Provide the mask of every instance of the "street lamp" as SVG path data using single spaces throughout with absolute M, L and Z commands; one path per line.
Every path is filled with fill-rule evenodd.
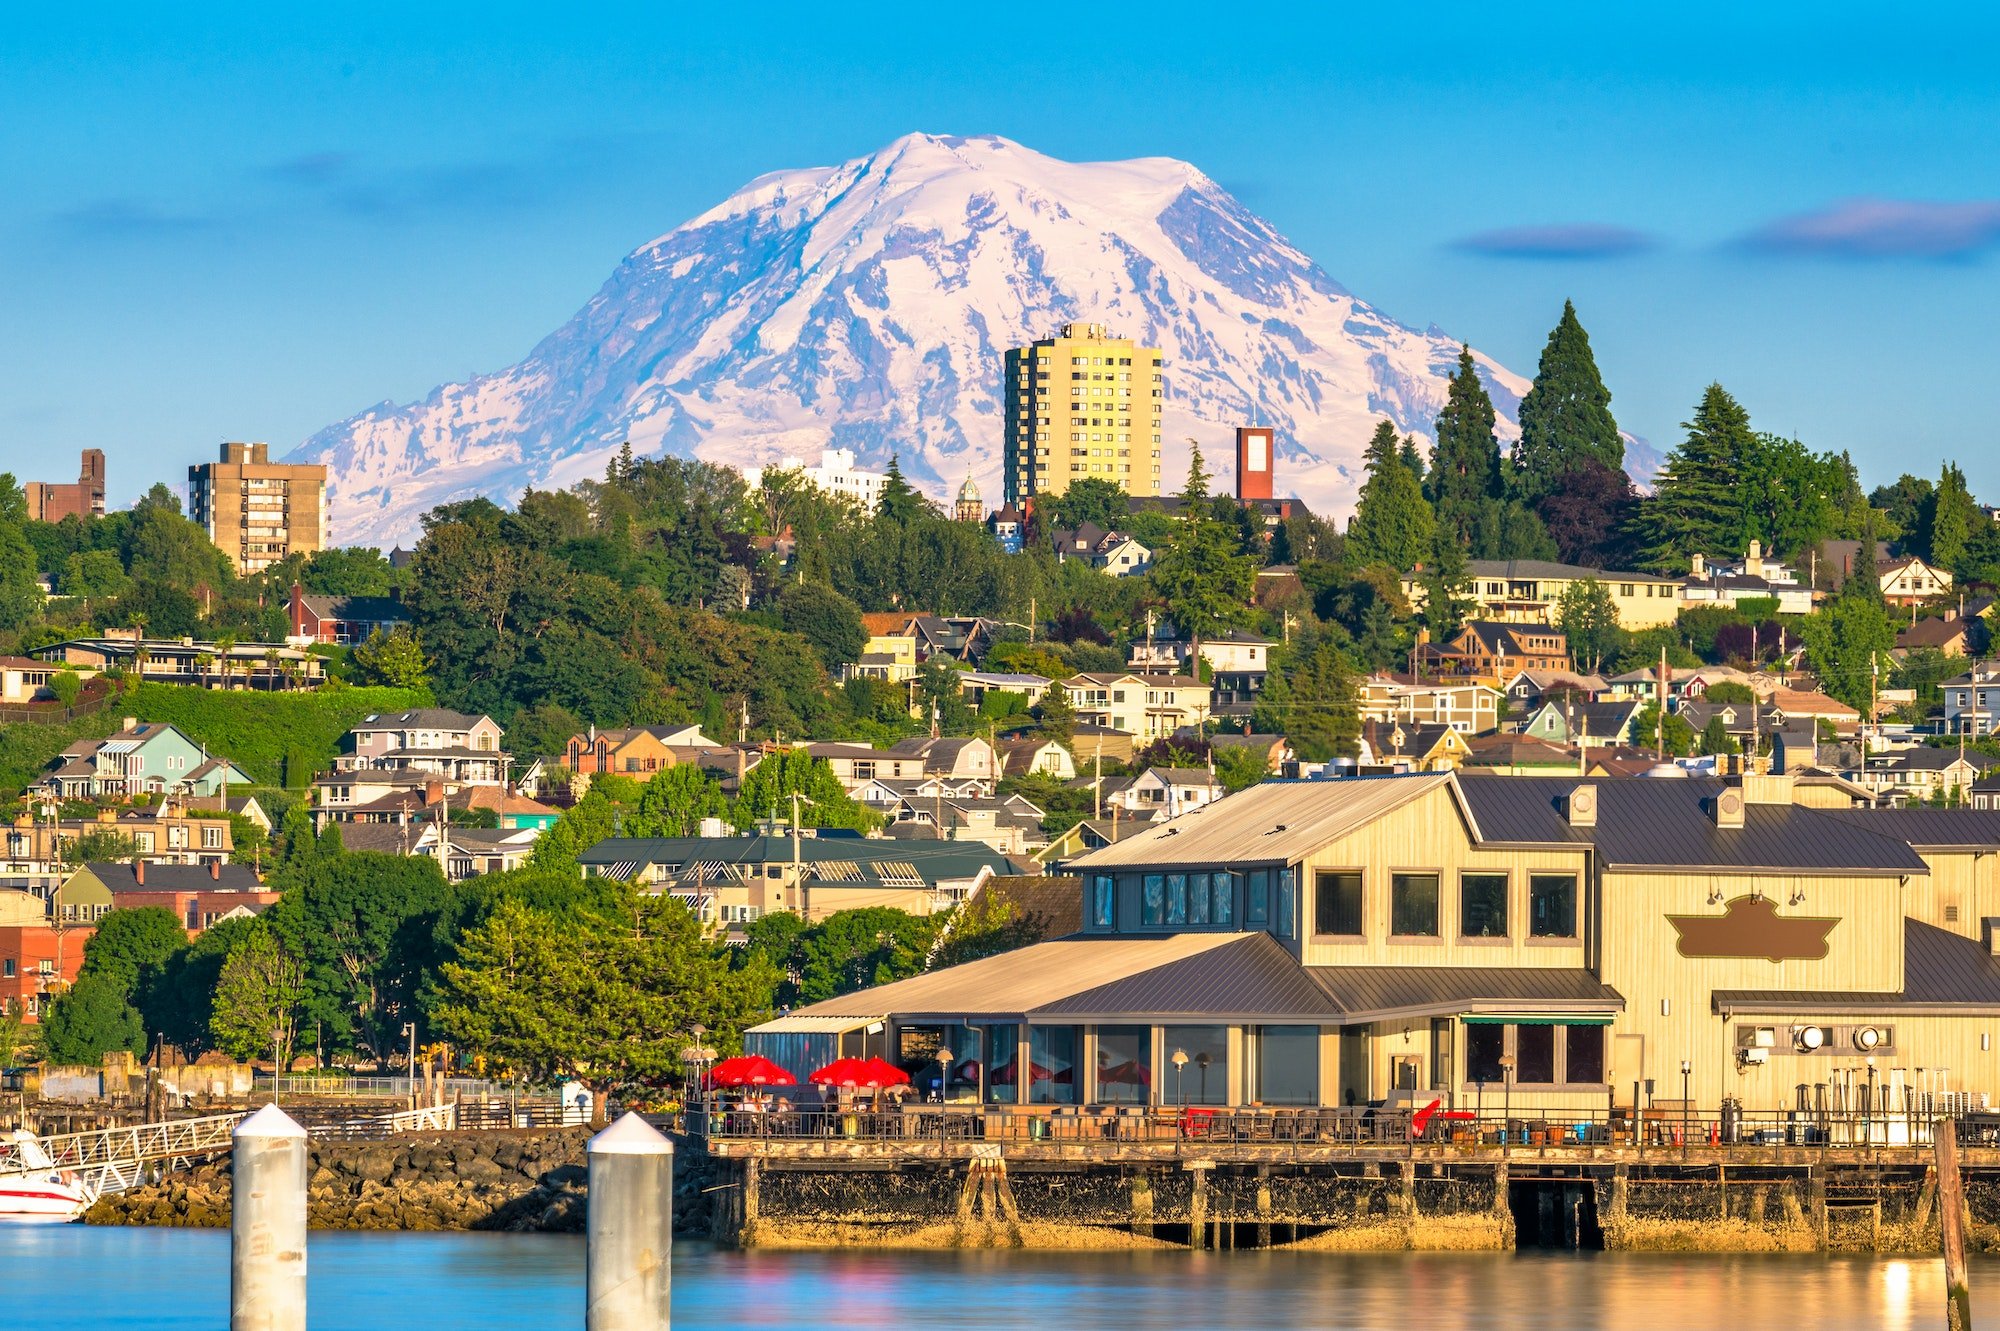
M 412 1112 L 417 1108 L 415 1049 L 415 1027 L 413 1022 L 405 1022 L 400 1031 L 408 1038 L 408 1057 L 407 1070 L 409 1082 L 409 1101 Z
M 1183 1120 L 1185 1120 L 1186 1105 L 1183 1076 L 1185 1067 L 1190 1060 L 1185 1049 L 1176 1048 L 1171 1056 L 1171 1061 L 1175 1067 L 1177 1096 L 1182 1113 Z
M 1503 1101 L 1503 1156 L 1510 1154 L 1512 1125 L 1511 1116 L 1511 1091 L 1514 1080 L 1517 1063 L 1515 1055 L 1508 1053 L 1502 1055 L 1499 1061 L 1504 1080 Z
M 940 1106 L 947 1102 L 948 1090 L 949 1070 L 953 1055 L 948 1046 L 942 1046 L 937 1050 L 936 1058 L 940 1066 L 939 1099 Z
M 1201 1103 L 1205 1105 L 1209 1103 L 1206 1092 L 1206 1077 L 1211 1064 L 1211 1056 L 1208 1052 L 1204 1051 L 1197 1054 L 1194 1060 L 1198 1068 L 1199 1076 L 1199 1091 Z
M 681 1051 L 684 1064 L 693 1067 L 693 1077 L 699 1088 L 699 1102 L 702 1113 L 701 1121 L 704 1134 L 708 1131 L 706 1096 L 708 1089 L 704 1068 L 715 1056 L 715 1050 L 702 1044 L 702 1040 L 708 1031 L 704 1025 L 697 1023 L 690 1027 L 691 1044 Z M 694 1097 L 684 1097 L 684 1101 Z
M 1690 1095 L 1691 1061 L 1685 1058 L 1680 1063 L 1680 1070 L 1683 1080 L 1683 1137 L 1682 1144 L 1684 1155 L 1690 1144 L 1690 1122 L 1691 1102 Z

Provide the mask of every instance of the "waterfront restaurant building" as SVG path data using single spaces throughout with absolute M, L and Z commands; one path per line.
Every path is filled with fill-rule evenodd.
M 1393 1099 L 1552 1116 L 1685 1098 L 1710 1109 L 1732 1096 L 1748 1111 L 1789 1110 L 1833 1089 L 1925 1075 L 1940 1090 L 2000 1091 L 2000 810 L 1828 810 L 1795 804 L 1789 778 L 1756 776 L 1731 784 L 1680 775 L 1598 779 L 1446 773 L 1262 784 L 1079 857 L 1084 928 L 1072 936 L 808 1006 L 754 1029 L 748 1045 L 805 1071 L 838 1054 L 887 1052 L 929 1089 L 948 1065 L 952 1098 L 1025 1105 L 1181 1104 L 1354 1105 Z

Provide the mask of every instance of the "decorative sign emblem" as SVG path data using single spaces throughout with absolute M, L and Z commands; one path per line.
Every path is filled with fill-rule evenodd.
M 1667 919 L 1679 936 L 1677 952 L 1688 959 L 1763 959 L 1773 961 L 1825 959 L 1829 950 L 1828 934 L 1840 922 L 1837 917 L 1780 917 L 1773 899 L 1744 896 L 1729 900 L 1721 916 L 1668 915 Z

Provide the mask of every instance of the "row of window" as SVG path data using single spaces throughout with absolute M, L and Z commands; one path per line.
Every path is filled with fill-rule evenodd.
M 1511 935 L 1511 878 L 1508 873 L 1467 871 L 1457 875 L 1457 937 L 1506 939 Z M 1392 938 L 1434 938 L 1443 935 L 1443 877 L 1438 872 L 1396 872 L 1389 875 L 1389 933 Z M 1362 870 L 1320 870 L 1315 873 L 1314 935 L 1358 938 L 1366 936 L 1366 893 Z M 1572 939 L 1577 936 L 1577 876 L 1573 873 L 1552 872 L 1527 874 L 1527 933 L 1530 938 Z
M 970 1026 L 952 1023 L 901 1028 L 898 1060 L 927 1092 L 937 1087 L 949 1098 L 974 1096 L 988 1103 L 1012 1104 L 1022 1100 L 1021 1081 L 1026 1080 L 1026 1103 L 1039 1105 L 1100 1104 L 1230 1104 L 1229 1027 L 1216 1025 L 1163 1026 L 1156 1060 L 1153 1028 L 1145 1026 L 1095 1027 L 1096 1056 L 1086 1072 L 1081 1064 L 1085 1035 L 1081 1027 L 1029 1025 L 1026 1029 L 1027 1065 L 1020 1066 L 1023 1027 L 1013 1024 Z M 1246 1098 L 1268 1105 L 1313 1105 L 1320 1100 L 1320 1030 L 1315 1026 L 1270 1026 L 1247 1027 L 1242 1044 Z
M 1091 920 L 1093 928 L 1119 928 L 1121 888 L 1129 903 L 1123 914 L 1127 925 L 1138 929 L 1189 928 L 1234 929 L 1239 923 L 1251 929 L 1268 930 L 1285 939 L 1295 936 L 1297 907 L 1292 869 L 1183 873 L 1160 873 L 1122 876 L 1096 875 L 1092 881 Z
M 1465 1028 L 1466 1082 L 1474 1086 L 1503 1086 L 1507 1079 L 1506 1055 L 1514 1057 L 1513 1084 L 1538 1088 L 1553 1087 L 1602 1086 L 1606 1079 L 1606 1026 L 1593 1024 L 1563 1025 L 1543 1023 L 1478 1024 L 1468 1021 Z

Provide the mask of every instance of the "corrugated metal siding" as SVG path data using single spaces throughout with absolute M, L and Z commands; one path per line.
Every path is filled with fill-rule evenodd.
M 1925 847 L 2000 848 L 2000 810 L 1964 809 L 1833 809 L 1823 811 L 1825 815 L 1881 835 L 1892 837 L 1912 845 Z
M 1071 866 L 1081 872 L 1139 865 L 1289 863 L 1318 850 L 1329 842 L 1450 781 L 1449 774 L 1428 774 L 1295 782 L 1267 781 L 1078 858 Z
M 1282 945 L 1265 933 L 1234 935 L 1228 945 L 1165 964 L 1042 1005 L 1033 1011 L 1049 1015 L 1185 1015 L 1320 1019 L 1337 1019 L 1341 1012 Z
M 1464 1008 L 1497 1005 L 1528 1007 L 1549 1004 L 1575 1004 L 1622 1011 L 1623 995 L 1582 969 L 1470 967 L 1314 967 L 1308 973 L 1346 1013 L 1359 1016 L 1441 1007 Z

